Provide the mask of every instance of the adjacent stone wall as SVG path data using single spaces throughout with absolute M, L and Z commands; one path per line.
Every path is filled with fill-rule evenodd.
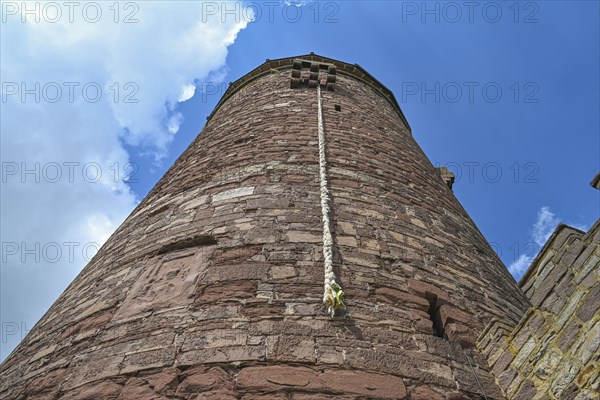
M 507 399 L 524 400 L 534 399 L 579 400 L 599 399 L 600 372 L 600 219 L 587 234 L 564 225 L 559 226 L 544 247 L 520 283 L 523 290 L 531 300 L 532 306 L 516 326 L 496 320 L 491 323 L 479 340 L 478 346 L 488 358 L 492 370 Z
M 397 107 L 379 89 L 364 81 L 365 72 L 351 65 L 327 59 L 339 67 L 335 91 L 323 94 L 335 271 L 346 293 L 347 315 L 331 320 L 322 302 L 324 278 L 318 160 L 316 89 L 290 89 L 291 58 L 277 71 L 267 62 L 265 73 L 243 84 L 236 84 L 195 140 L 3 364 L 0 368 L 0 399 L 294 399 L 387 399 L 446 400 L 503 398 L 483 357 L 474 347 L 476 337 L 493 317 L 517 323 L 530 303 L 412 137 Z

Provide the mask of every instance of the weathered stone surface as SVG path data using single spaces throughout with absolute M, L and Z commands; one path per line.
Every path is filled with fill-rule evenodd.
M 138 378 L 131 378 L 123 388 L 118 398 L 119 399 L 133 399 L 156 400 L 165 400 L 169 398 L 158 393 L 150 386 L 146 380 Z
M 395 399 L 404 399 L 408 395 L 402 379 L 394 376 L 360 371 L 326 370 L 321 373 L 308 368 L 296 367 L 267 366 L 265 367 L 249 367 L 242 370 L 238 376 L 237 382 L 240 387 L 256 390 L 272 391 L 289 387 L 316 393 L 331 394 L 353 394 L 378 398 Z
M 91 384 L 69 391 L 61 397 L 61 399 L 72 400 L 87 400 L 106 399 L 108 400 L 113 399 L 117 399 L 121 393 L 122 386 L 112 381 L 109 380 Z
M 536 394 L 537 394 L 537 390 L 533 382 L 529 380 L 525 381 L 527 382 L 522 383 L 518 392 L 516 393 L 515 398 L 519 399 L 528 400 L 533 399 Z
M 426 311 L 429 309 L 430 305 L 428 300 L 422 297 L 418 296 L 405 292 L 395 289 L 386 287 L 382 287 L 375 290 L 375 299 L 382 301 L 389 302 L 394 303 L 392 304 L 408 305 L 421 310 Z
M 473 348 L 475 345 L 477 339 L 470 325 L 466 325 L 458 323 L 451 322 L 446 324 L 445 328 L 445 334 L 450 341 L 460 344 L 464 348 Z
M 479 390 L 464 352 L 468 352 L 489 400 L 502 398 L 480 353 L 467 349 L 492 318 L 515 326 L 530 304 L 414 139 L 391 93 L 357 66 L 312 55 L 305 56 L 322 64 L 321 74 L 327 74 L 331 63 L 339 69 L 334 91 L 322 91 L 333 242 L 333 267 L 345 292 L 346 313 L 330 319 L 323 304 L 323 243 L 317 131 L 317 91 L 308 88 L 290 89 L 292 59 L 272 60 L 232 85 L 200 134 L 62 295 L 0 368 L 0 393 L 6 400 L 58 396 L 69 399 L 240 399 L 269 398 L 402 399 L 431 397 L 475 399 Z M 566 252 L 560 258 L 580 263 L 587 297 L 595 253 L 579 256 Z M 571 343 L 579 358 L 591 356 L 583 350 L 593 338 Z M 576 308 L 583 317 L 591 315 L 588 309 Z M 577 243 L 565 240 L 575 251 Z M 432 328 L 440 322 L 440 333 Z
M 410 392 L 410 400 L 445 400 L 444 396 L 428 387 L 422 386 Z
M 232 390 L 234 386 L 233 379 L 222 369 L 217 367 L 213 368 L 198 367 L 186 371 L 180 379 L 181 381 L 177 388 L 176 395 L 179 396 L 183 396 L 215 390 L 221 390 L 223 389 Z
M 237 188 L 214 194 L 213 193 L 212 199 L 213 203 L 219 202 L 232 199 L 239 197 L 253 195 L 255 187 L 243 187 L 241 188 Z
M 595 316 L 598 312 L 600 301 L 600 286 L 597 281 L 582 300 L 577 310 L 576 316 L 583 322 L 587 322 Z
M 497 335 L 497 321 L 490 325 L 479 339 L 478 344 L 487 356 L 495 376 L 507 399 L 511 400 L 548 399 L 572 399 L 597 398 L 600 376 L 597 362 L 600 357 L 600 297 L 599 262 L 592 268 L 582 258 L 589 261 L 600 249 L 600 243 L 595 239 L 600 231 L 600 220 L 585 234 L 568 227 L 559 225 L 520 283 L 527 294 L 532 297 L 533 307 L 526 312 L 520 322 L 509 333 Z M 494 352 L 486 350 L 495 347 L 501 350 Z M 558 265 L 553 264 L 554 259 L 560 260 Z
M 315 347 L 315 342 L 314 338 L 303 336 L 279 335 L 277 336 L 268 337 L 267 356 L 267 360 L 274 360 L 294 362 L 305 362 L 314 363 L 316 358 Z

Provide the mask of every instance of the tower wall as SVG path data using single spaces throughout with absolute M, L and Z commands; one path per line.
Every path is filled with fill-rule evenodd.
M 600 251 L 600 219 L 585 233 L 565 225 L 559 225 L 535 259 L 520 283 L 523 290 L 533 303 L 517 325 L 513 325 L 497 320 L 492 321 L 481 336 L 478 345 L 486 357 L 499 385 L 507 399 L 524 400 L 543 398 L 586 400 L 597 399 L 600 386 Z
M 335 91 L 322 91 L 322 98 L 334 246 L 334 269 L 346 295 L 347 312 L 330 319 L 323 304 L 323 242 L 319 185 L 316 89 L 290 89 L 293 58 L 268 62 L 231 86 L 201 133 L 0 368 L 0 398 L 71 399 L 160 399 L 241 398 L 304 399 L 315 398 L 458 399 L 503 398 L 481 354 L 473 348 L 478 335 L 493 317 L 516 324 L 530 304 L 418 145 L 390 93 L 359 67 L 316 56 L 304 56 L 305 60 L 335 64 L 338 69 Z

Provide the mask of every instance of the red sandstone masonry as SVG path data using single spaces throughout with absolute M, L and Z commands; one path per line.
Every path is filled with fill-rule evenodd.
M 489 399 L 503 399 L 482 355 L 472 348 L 474 340 L 493 317 L 515 324 L 530 304 L 415 141 L 393 101 L 384 97 L 386 90 L 366 78 L 362 69 L 337 61 L 309 56 L 339 66 L 335 92 L 322 92 L 332 207 L 335 269 L 346 294 L 347 316 L 330 320 L 322 303 L 323 261 L 318 166 L 316 90 L 290 89 L 291 59 L 276 60 L 260 68 L 280 70 L 234 86 L 201 133 L 0 368 L 0 399 L 176 399 L 300 399 L 321 398 L 350 399 L 482 399 L 478 379 Z M 428 311 L 433 298 L 443 307 L 442 319 L 450 340 L 435 336 Z M 201 244 L 203 235 L 215 239 Z M 473 373 L 465 354 L 473 359 Z

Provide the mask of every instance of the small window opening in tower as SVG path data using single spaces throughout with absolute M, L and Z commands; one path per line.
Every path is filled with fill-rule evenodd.
M 341 105 L 335 105 L 335 110 L 339 112 L 340 110 L 341 112 Z
M 216 245 L 218 240 L 213 236 L 209 235 L 196 235 L 196 236 L 180 239 L 170 243 L 165 244 L 158 250 L 157 255 L 161 255 L 175 251 L 196 247 Z
M 430 305 L 428 312 L 430 319 L 433 323 L 433 334 L 438 337 L 443 338 L 445 337 L 445 334 L 441 316 L 440 313 L 440 305 L 438 299 L 436 295 L 431 295 L 427 297 Z

